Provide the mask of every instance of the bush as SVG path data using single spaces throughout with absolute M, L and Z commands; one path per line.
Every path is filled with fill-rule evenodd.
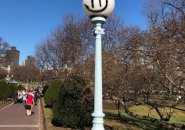
M 10 87 L 6 82 L 2 81 L 0 81 L 0 100 L 7 98 L 11 96 L 11 91 Z
M 51 84 L 46 91 L 45 95 L 44 96 L 45 102 L 47 107 L 53 107 L 53 103 L 54 103 L 57 97 L 57 95 L 60 89 L 63 84 L 63 81 L 59 80 L 54 80 Z
M 17 85 L 13 84 L 8 84 L 10 88 L 11 93 L 10 94 L 11 97 L 13 97 L 15 93 L 16 90 L 17 92 Z
M 80 77 L 73 75 L 74 76 L 70 76 L 65 82 L 64 80 L 64 84 L 61 88 L 56 101 L 53 107 L 53 116 L 52 123 L 56 126 L 60 126 L 74 128 L 80 128 L 84 129 L 86 127 L 90 126 L 92 122 L 92 118 L 91 115 L 93 108 L 93 103 L 92 98 L 88 98 L 93 96 L 91 96 L 91 91 L 87 91 L 87 89 L 89 90 L 85 81 L 85 80 Z
M 49 87 L 49 85 L 45 85 L 44 87 L 43 85 L 43 91 L 42 92 L 44 96 L 46 92 Z
M 25 88 L 24 89 L 23 85 L 19 84 L 17 88 L 19 90 L 24 90 Z

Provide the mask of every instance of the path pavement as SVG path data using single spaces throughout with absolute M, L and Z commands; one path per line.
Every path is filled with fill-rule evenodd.
M 26 111 L 23 106 L 22 104 L 13 104 L 13 103 L 4 108 L 0 109 L 0 130 L 39 130 L 39 116 L 40 114 L 39 109 L 38 109 L 40 104 L 39 104 L 33 108 L 34 115 L 30 116 L 26 116 Z

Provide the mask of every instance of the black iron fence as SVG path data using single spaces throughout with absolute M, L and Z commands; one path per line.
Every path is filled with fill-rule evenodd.
M 0 108 L 1 108 L 8 105 L 9 104 L 13 102 L 12 98 L 4 98 L 0 99 Z

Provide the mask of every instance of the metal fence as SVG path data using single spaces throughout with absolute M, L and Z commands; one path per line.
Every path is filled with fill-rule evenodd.
M 9 104 L 13 102 L 14 101 L 10 98 L 5 98 L 7 99 L 0 99 L 0 108 L 1 108 L 8 105 Z

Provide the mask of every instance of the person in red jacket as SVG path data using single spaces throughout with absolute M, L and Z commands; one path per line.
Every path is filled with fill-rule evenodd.
M 27 96 L 26 105 L 26 115 L 29 116 L 32 114 L 32 109 L 34 102 L 34 94 L 31 92 L 29 92 Z

